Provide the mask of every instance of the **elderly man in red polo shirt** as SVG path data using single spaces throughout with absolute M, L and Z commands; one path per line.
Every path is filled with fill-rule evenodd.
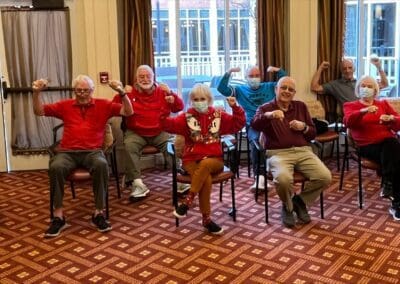
M 120 82 L 114 81 L 109 86 L 118 91 L 121 98 L 122 105 L 105 99 L 93 98 L 94 84 L 91 78 L 85 75 L 79 75 L 73 80 L 72 85 L 75 95 L 75 99 L 69 99 L 50 104 L 42 104 L 40 97 L 40 92 L 47 87 L 47 81 L 43 79 L 35 80 L 32 85 L 33 91 L 33 105 L 34 113 L 39 116 L 49 116 L 61 119 L 64 124 L 64 130 L 57 154 L 49 160 L 49 167 L 50 189 L 54 195 L 54 217 L 49 228 L 45 233 L 45 237 L 55 237 L 67 226 L 63 212 L 63 197 L 65 180 L 71 170 L 79 166 L 90 169 L 93 179 L 93 188 L 95 203 L 95 211 L 92 217 L 92 223 L 101 232 L 111 231 L 111 226 L 104 216 L 103 211 L 105 204 L 105 196 L 108 185 L 108 164 L 102 149 L 105 127 L 108 119 L 114 116 L 128 116 L 133 114 L 132 106 L 124 91 Z

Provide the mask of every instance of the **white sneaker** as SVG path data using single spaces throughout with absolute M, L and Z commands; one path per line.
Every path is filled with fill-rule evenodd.
M 135 181 L 133 185 L 133 188 L 131 193 L 130 196 L 135 198 L 144 197 L 148 194 L 150 190 L 149 190 L 145 184 L 141 182 L 137 182 Z
M 264 177 L 263 175 L 259 175 L 258 189 L 260 190 L 264 190 L 265 189 L 264 184 Z M 250 189 L 255 190 L 257 185 L 257 181 L 256 179 L 254 183 L 250 188 Z
M 185 193 L 186 192 L 191 188 L 190 184 L 178 183 L 177 184 L 177 192 L 181 194 Z

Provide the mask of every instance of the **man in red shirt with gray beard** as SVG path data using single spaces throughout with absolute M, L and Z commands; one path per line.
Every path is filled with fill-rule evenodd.
M 147 196 L 149 189 L 143 182 L 141 178 L 140 163 L 140 158 L 142 150 L 146 145 L 152 145 L 156 147 L 166 156 L 166 146 L 170 135 L 161 129 L 160 122 L 160 117 L 167 117 L 171 112 L 175 113 L 183 110 L 184 106 L 182 99 L 176 94 L 172 92 L 166 84 L 156 84 L 154 81 L 154 73 L 151 67 L 147 65 L 142 65 L 137 68 L 136 73 L 135 83 L 131 91 L 126 94 L 131 101 L 134 113 L 132 116 L 125 118 L 123 125 L 124 127 L 124 143 L 127 154 L 126 156 L 126 168 L 123 183 L 132 190 L 130 195 L 133 200 Z M 112 101 L 119 102 L 121 98 L 117 94 Z

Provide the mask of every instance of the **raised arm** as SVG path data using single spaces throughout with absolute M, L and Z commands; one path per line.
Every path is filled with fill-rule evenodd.
M 39 80 L 35 80 L 32 84 L 33 94 L 33 108 L 35 115 L 42 116 L 44 116 L 44 110 L 43 105 L 40 98 L 40 93 L 43 89 L 47 88 L 48 82 L 46 79 L 37 79 Z
M 327 69 L 328 69 L 330 65 L 329 62 L 325 61 L 323 61 L 318 68 L 314 74 L 312 78 L 310 87 L 311 91 L 315 92 L 318 94 L 324 94 L 324 90 L 322 85 L 320 84 L 320 80 L 322 72 Z
M 229 69 L 223 76 L 220 81 L 218 86 L 217 89 L 221 94 L 227 97 L 235 95 L 234 94 L 233 89 L 234 87 L 229 86 L 229 81 L 232 73 L 235 72 L 240 72 L 240 67 L 236 67 Z
M 131 102 L 127 96 L 126 97 L 126 93 L 123 87 L 121 82 L 116 80 L 111 80 L 113 81 L 110 81 L 109 85 L 113 90 L 117 91 L 120 97 L 122 105 L 120 112 L 120 115 L 125 116 L 129 116 L 133 114 L 133 109 L 131 103 Z
M 371 60 L 371 64 L 373 64 L 376 68 L 380 76 L 379 84 L 379 88 L 382 89 L 387 87 L 388 85 L 388 80 L 385 72 L 382 67 L 380 59 L 377 57 L 372 57 Z

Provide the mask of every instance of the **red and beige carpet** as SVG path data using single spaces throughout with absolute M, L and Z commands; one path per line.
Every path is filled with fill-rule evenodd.
M 48 194 L 48 179 L 46 171 L 0 173 L 0 283 L 231 283 L 400 283 L 400 222 L 394 221 L 388 213 L 388 202 L 379 197 L 380 181 L 372 171 L 364 171 L 364 185 L 366 189 L 366 200 L 364 209 L 358 209 L 356 171 L 353 164 L 351 170 L 347 173 L 343 192 L 338 192 L 339 174 L 333 169 L 333 182 L 325 193 L 325 219 L 321 219 L 318 201 L 310 210 L 313 219 L 310 224 L 292 229 L 283 228 L 280 221 L 281 204 L 274 191 L 270 191 L 270 223 L 266 225 L 262 194 L 257 204 L 249 188 L 253 180 L 244 175 L 236 180 L 237 222 L 233 222 L 227 213 L 230 206 L 229 185 L 226 185 L 223 202 L 218 202 L 218 186 L 214 190 L 212 204 L 214 220 L 226 230 L 222 236 L 211 236 L 203 230 L 197 204 L 182 221 L 180 227 L 176 228 L 171 206 L 171 176 L 168 170 L 153 169 L 144 171 L 144 181 L 152 191 L 147 198 L 137 203 L 129 203 L 127 190 L 121 199 L 117 199 L 114 184 L 110 181 L 110 218 L 113 228 L 111 232 L 103 234 L 96 231 L 90 224 L 90 217 L 93 210 L 93 204 L 90 184 L 77 185 L 77 199 L 72 199 L 68 186 L 65 195 L 65 214 L 70 227 L 54 239 L 44 239 L 43 234 L 49 223 Z

